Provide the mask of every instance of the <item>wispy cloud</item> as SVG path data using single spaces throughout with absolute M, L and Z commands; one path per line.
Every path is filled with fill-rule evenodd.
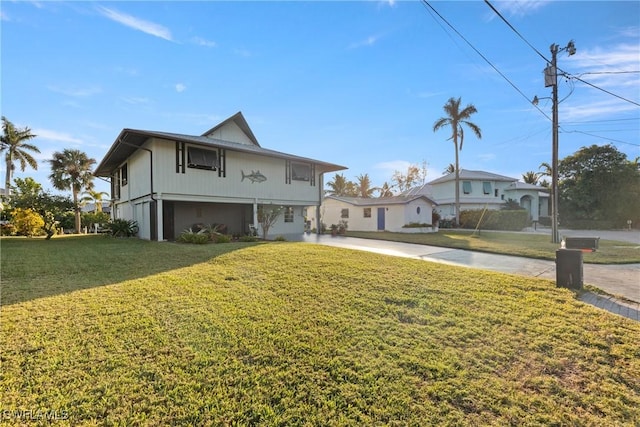
M 502 13 L 511 16 L 523 17 L 532 14 L 552 2 L 549 0 L 515 0 L 513 1 L 504 1 L 496 2 L 494 6 Z M 492 17 L 496 17 L 494 13 Z
M 217 47 L 217 42 L 208 40 L 201 37 L 196 36 L 191 39 L 192 43 L 193 43 L 200 46 L 207 47 Z
M 121 97 L 121 100 L 128 104 L 137 105 L 145 104 L 149 103 L 149 99 L 145 97 L 134 97 L 130 96 L 132 97 Z
M 0 21 L 10 21 L 9 17 L 6 14 L 3 10 L 0 10 Z
M 126 26 L 145 33 L 170 41 L 173 41 L 171 33 L 169 29 L 159 24 L 148 21 L 111 9 L 101 6 L 97 6 L 97 10 L 105 17 Z
M 32 132 L 36 135 L 38 139 L 41 139 L 53 141 L 60 142 L 76 144 L 81 144 L 83 141 L 66 133 L 60 132 L 54 130 L 44 129 L 33 129 Z
M 402 160 L 393 160 L 391 161 L 381 162 L 374 165 L 374 169 L 379 169 L 387 171 L 391 174 L 396 171 L 406 171 L 412 163 L 408 161 Z
M 179 93 L 183 92 L 188 87 L 182 83 L 177 83 L 175 86 L 175 90 Z
M 363 47 L 373 46 L 380 38 L 380 36 L 374 35 L 372 35 L 363 40 L 358 41 L 353 43 L 348 46 L 348 49 L 355 49 Z
M 72 97 L 88 97 L 102 92 L 102 88 L 98 86 L 82 87 L 77 87 L 65 86 L 51 85 L 46 87 L 51 91 Z

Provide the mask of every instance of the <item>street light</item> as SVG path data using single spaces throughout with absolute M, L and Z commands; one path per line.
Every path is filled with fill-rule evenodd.
M 576 53 L 576 49 L 573 40 L 570 40 L 566 47 L 560 48 L 556 43 L 550 46 L 552 57 L 551 63 L 547 65 L 544 71 L 545 77 L 545 87 L 552 86 L 552 98 L 553 102 L 552 123 L 552 196 L 551 202 L 552 214 L 552 243 L 559 243 L 558 216 L 558 207 L 559 203 L 558 190 L 558 101 L 557 74 L 557 53 L 563 51 L 567 51 L 570 56 Z M 537 106 L 539 99 L 536 95 L 531 103 Z

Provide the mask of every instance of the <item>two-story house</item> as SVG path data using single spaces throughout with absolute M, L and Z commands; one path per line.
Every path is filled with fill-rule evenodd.
M 546 188 L 521 182 L 513 178 L 488 172 L 461 169 L 459 173 L 460 197 L 460 210 L 483 209 L 501 209 L 508 200 L 513 200 L 529 212 L 531 220 L 536 221 L 541 217 L 549 217 L 549 194 Z M 410 190 L 403 195 L 425 195 L 436 201 L 438 205 L 437 210 L 442 218 L 450 219 L 455 217 L 455 173 L 449 173 L 422 186 Z
M 111 180 L 112 217 L 137 221 L 140 238 L 152 240 L 175 240 L 182 231 L 198 225 L 222 224 L 230 234 L 245 234 L 254 227 L 258 228 L 258 206 L 282 207 L 282 213 L 270 230 L 270 235 L 291 235 L 304 233 L 306 206 L 320 207 L 323 195 L 323 174 L 346 169 L 339 165 L 271 150 L 261 147 L 242 114 L 239 112 L 199 136 L 145 130 L 123 129 L 93 174 Z

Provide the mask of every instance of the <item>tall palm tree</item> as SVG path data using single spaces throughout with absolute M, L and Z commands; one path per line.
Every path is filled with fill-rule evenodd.
M 523 174 L 522 175 L 523 181 L 528 184 L 530 184 L 537 185 L 538 183 L 539 178 L 539 174 L 533 171 L 529 171 Z
M 335 174 L 333 180 L 327 182 L 327 186 L 331 189 L 327 193 L 334 196 L 352 196 L 355 191 L 355 184 L 352 182 L 347 180 L 344 174 Z
M 102 205 L 105 196 L 108 196 L 108 193 L 104 192 L 100 192 L 91 189 L 83 193 L 83 198 L 82 196 L 81 203 L 94 203 L 94 213 L 102 212 Z
M 36 137 L 28 127 L 21 129 L 16 129 L 13 123 L 6 119 L 6 117 L 2 116 L 2 127 L 3 133 L 1 137 L 1 141 L 0 152 L 5 151 L 6 172 L 5 183 L 6 194 L 10 195 L 10 191 L 13 172 L 15 169 L 14 161 L 20 161 L 21 172 L 25 170 L 27 165 L 37 170 L 37 161 L 28 151 L 39 153 L 41 152 L 35 145 L 25 142 Z
M 372 197 L 375 188 L 371 187 L 371 182 L 369 177 L 367 173 L 356 176 L 357 182 L 356 186 L 357 188 L 358 197 L 368 198 Z
M 92 190 L 94 177 L 91 170 L 96 160 L 88 157 L 86 153 L 76 149 L 65 149 L 61 152 L 54 152 L 52 160 L 49 160 L 52 172 L 49 177 L 54 187 L 59 190 L 72 190 L 75 213 L 75 224 L 76 232 L 80 233 L 81 222 L 80 209 L 78 201 L 78 196 L 83 189 Z
M 432 127 L 434 132 L 446 126 L 450 126 L 452 131 L 452 136 L 448 139 L 453 141 L 455 148 L 455 205 L 456 224 L 459 224 L 460 212 L 459 160 L 459 151 L 463 150 L 464 130 L 462 124 L 471 129 L 476 136 L 481 140 L 481 129 L 475 124 L 467 119 L 477 112 L 476 107 L 472 104 L 467 105 L 464 109 L 460 110 L 460 106 L 461 98 L 456 99 L 452 97 L 447 102 L 443 108 L 447 116 L 439 118 Z
M 450 174 L 450 173 L 454 173 L 456 168 L 455 169 L 455 165 L 452 163 L 451 162 L 443 172 L 443 175 Z

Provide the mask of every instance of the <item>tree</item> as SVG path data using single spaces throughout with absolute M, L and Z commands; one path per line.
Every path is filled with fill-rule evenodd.
M 565 220 L 584 220 L 607 221 L 613 226 L 624 226 L 628 219 L 637 220 L 640 212 L 640 172 L 634 162 L 627 160 L 627 155 L 618 151 L 613 145 L 593 145 L 582 148 L 572 155 L 561 160 L 558 165 L 559 187 L 560 213 Z
M 336 174 L 332 180 L 327 182 L 327 186 L 331 189 L 327 192 L 329 195 L 340 196 L 350 196 L 352 197 L 357 196 L 357 186 L 351 181 L 347 180 L 343 174 Z
M 6 167 L 5 187 L 7 196 L 11 194 L 11 184 L 13 172 L 15 169 L 14 161 L 18 161 L 20 164 L 21 171 L 25 171 L 27 165 L 37 170 L 37 162 L 33 156 L 28 151 L 39 153 L 41 152 L 35 145 L 25 142 L 36 137 L 28 127 L 21 129 L 17 129 L 6 117 L 2 116 L 2 125 L 3 133 L 0 140 L 1 141 L 0 152 L 6 151 L 5 157 Z
M 392 197 L 393 193 L 391 187 L 388 182 L 384 182 L 382 186 L 376 189 L 379 191 L 378 197 L 380 198 L 387 197 Z
M 371 182 L 369 177 L 367 173 L 358 175 L 356 178 L 357 180 L 356 188 L 358 197 L 368 198 L 372 197 L 375 188 L 371 187 Z
M 15 178 L 16 192 L 12 197 L 10 201 L 10 210 L 21 209 L 31 209 L 40 215 L 44 222 L 42 228 L 45 232 L 47 241 L 55 234 L 59 226 L 67 214 L 73 210 L 73 201 L 67 197 L 59 195 L 52 195 L 43 191 L 41 185 L 29 177 L 24 179 Z
M 54 152 L 53 157 L 50 161 L 52 173 L 49 178 L 52 182 L 54 187 L 59 190 L 71 190 L 73 198 L 75 213 L 75 222 L 76 232 L 80 232 L 81 226 L 81 222 L 80 207 L 78 201 L 78 196 L 83 189 L 90 190 L 93 188 L 93 175 L 91 171 L 92 166 L 96 163 L 95 159 L 89 158 L 85 153 L 75 149 L 65 149 L 61 152 Z
M 451 137 L 448 139 L 453 141 L 455 148 L 455 205 L 456 224 L 460 224 L 460 203 L 459 166 L 459 151 L 463 149 L 464 131 L 463 124 L 471 130 L 481 140 L 481 129 L 475 124 L 467 119 L 477 112 L 476 107 L 472 104 L 467 105 L 464 109 L 460 110 L 460 105 L 461 99 L 450 98 L 443 108 L 447 116 L 439 118 L 433 125 L 433 131 L 435 132 L 446 126 L 450 126 L 452 133 Z
M 404 192 L 419 185 L 424 185 L 427 173 L 426 162 L 423 162 L 421 167 L 415 164 L 412 164 L 408 166 L 406 173 L 396 170 L 391 179 L 392 183 L 392 187 L 397 188 L 400 193 Z
M 109 195 L 109 193 L 96 191 L 91 189 L 83 193 L 83 196 L 80 203 L 94 203 L 94 213 L 98 213 L 102 212 L 102 204 L 104 200 L 104 197 Z
M 443 172 L 443 175 L 450 174 L 450 173 L 454 173 L 456 169 L 454 164 L 452 163 L 451 162 Z
M 281 207 L 276 207 L 272 205 L 268 207 L 264 205 L 260 205 L 257 212 L 258 220 L 262 228 L 263 234 L 263 239 L 266 240 L 268 235 L 268 232 L 271 227 L 276 221 L 282 212 L 283 208 Z
M 529 171 L 523 174 L 522 175 L 523 181 L 528 184 L 538 185 L 539 174 L 533 171 Z

